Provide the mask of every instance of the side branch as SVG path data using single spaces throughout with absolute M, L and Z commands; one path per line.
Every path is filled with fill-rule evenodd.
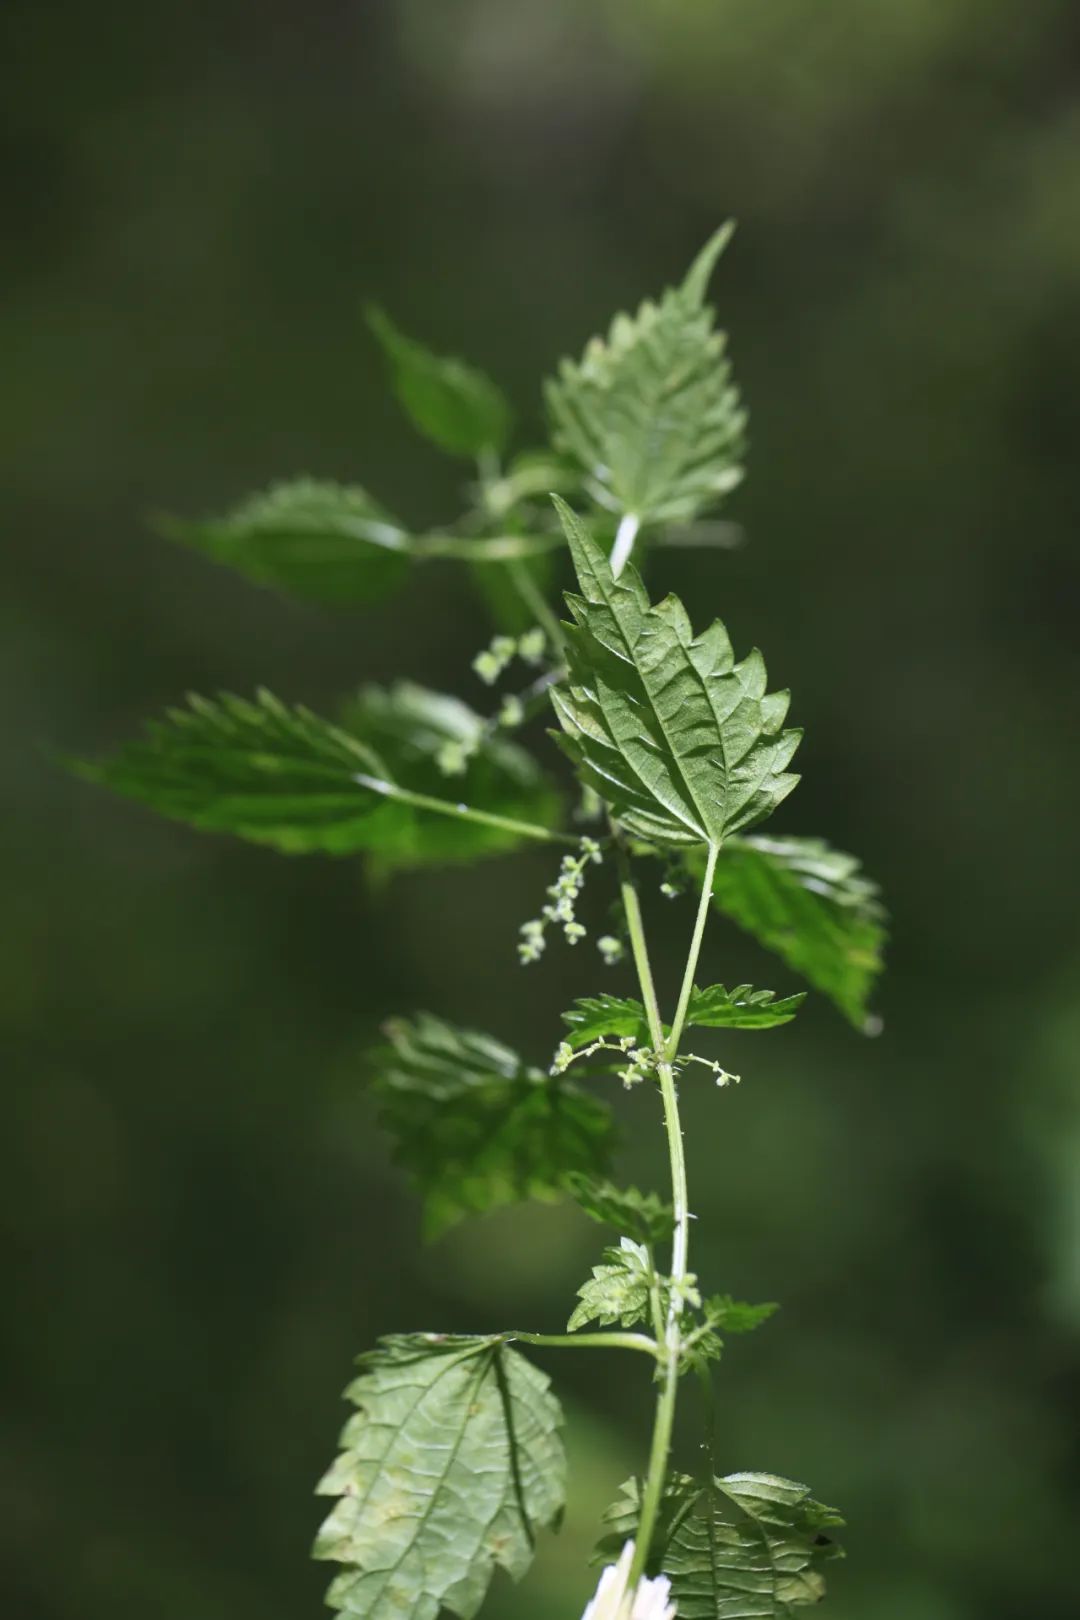
M 479 810 L 462 803 L 445 800 L 415 792 L 388 781 L 362 773 L 357 773 L 352 779 L 361 787 L 418 809 L 494 827 L 519 836 L 577 848 L 580 844 L 580 838 L 554 831 L 538 825 Z

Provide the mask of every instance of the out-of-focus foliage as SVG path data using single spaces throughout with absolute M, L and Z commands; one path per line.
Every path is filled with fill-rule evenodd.
M 832 1000 L 857 1027 L 866 1027 L 868 998 L 881 967 L 885 935 L 884 915 L 876 885 L 862 874 L 857 860 L 817 839 L 760 836 L 731 840 L 722 851 L 713 886 L 714 906 L 738 923 Z
M 498 1041 L 423 1014 L 412 1020 L 396 1019 L 386 1027 L 390 1043 L 372 1056 L 381 1121 L 395 1139 L 397 1160 L 410 1174 L 424 1198 L 427 1231 L 433 1236 L 465 1213 L 479 1213 L 522 1199 L 558 1196 L 568 1175 L 603 1172 L 611 1161 L 612 1131 L 608 1107 L 564 1079 L 526 1066 L 515 1053 Z
M 169 709 L 164 719 L 149 723 L 141 740 L 125 744 L 111 759 L 78 766 L 79 774 L 204 831 L 230 833 L 287 853 L 374 854 L 387 869 L 463 859 L 512 848 L 522 840 L 512 827 L 475 818 L 524 816 L 542 827 L 553 819 L 557 800 L 528 755 L 498 735 L 486 737 L 482 720 L 459 701 L 405 682 L 385 691 L 370 686 L 349 706 L 344 726 L 333 725 L 301 707 L 289 707 L 264 690 L 252 702 L 227 693 L 215 700 L 191 696 L 187 709 Z M 461 751 L 460 777 L 439 764 L 447 747 Z
M 360 312 L 374 298 L 439 352 L 464 354 L 504 382 L 529 444 L 542 433 L 534 380 L 690 258 L 718 218 L 736 216 L 740 232 L 713 285 L 753 424 L 746 480 L 722 508 L 746 544 L 656 559 L 698 624 L 720 615 L 739 644 L 760 637 L 777 684 L 797 687 L 803 783 L 775 820 L 777 840 L 823 828 L 883 883 L 894 919 L 880 1040 L 860 1043 L 811 995 L 794 1028 L 753 1043 L 723 1132 L 707 1075 L 684 1081 L 699 1271 L 741 1295 L 757 1287 L 785 1307 L 747 1356 L 736 1338 L 725 1347 L 721 1467 L 761 1461 L 857 1511 L 850 1557 L 828 1582 L 832 1620 L 1074 1620 L 1080 1220 L 1076 907 L 1070 882 L 1080 767 L 1061 735 L 1066 695 L 1076 689 L 1078 278 L 1075 6 L 1064 0 L 769 0 L 399 0 L 392 5 L 171 8 L 14 3 L 4 10 L 3 633 L 5 716 L 2 1219 L 13 1284 L 3 1356 L 13 1395 L 5 1436 L 4 1611 L 33 1620 L 286 1620 L 319 1610 L 322 1580 L 299 1535 L 350 1356 L 400 1315 L 406 1274 L 417 1324 L 562 1327 L 565 1298 L 595 1260 L 597 1227 L 570 1206 L 522 1205 L 415 1260 L 415 1208 L 358 1089 L 359 1056 L 388 1007 L 424 1004 L 546 1055 L 581 984 L 581 945 L 525 975 L 514 960 L 515 930 L 552 874 L 548 857 L 371 886 L 343 863 L 286 861 L 129 812 L 58 773 L 40 746 L 96 756 L 183 691 L 270 685 L 329 715 L 334 694 L 404 674 L 436 691 L 457 690 L 491 627 L 468 585 L 435 558 L 412 571 L 408 649 L 388 608 L 329 613 L 263 593 L 148 533 L 143 512 L 215 513 L 290 468 L 371 488 L 411 534 L 436 532 L 456 510 L 462 466 L 428 449 L 386 403 L 385 371 Z M 580 1616 L 598 1510 L 640 1458 L 649 1395 L 585 1352 L 559 1361 L 573 1467 L 566 1523 L 519 1590 L 497 1573 L 484 1612 L 494 1620 Z M 700 982 L 778 983 L 776 957 L 716 922 Z M 613 1084 L 630 1174 L 643 1181 L 648 1097 Z M 685 945 L 687 904 L 645 894 L 661 957 Z M 597 963 L 594 992 L 630 993 L 630 975 Z
M 438 356 L 400 331 L 383 309 L 374 306 L 369 312 L 369 324 L 387 356 L 395 392 L 408 415 L 420 432 L 445 451 L 470 459 L 503 450 L 510 426 L 510 409 L 500 390 L 485 374 L 457 359 Z
M 310 480 L 274 485 L 267 493 L 250 498 L 219 519 L 194 522 L 170 518 L 158 520 L 162 532 L 237 570 L 252 580 L 325 603 L 365 604 L 383 597 L 400 584 L 409 571 L 406 533 L 363 488 Z

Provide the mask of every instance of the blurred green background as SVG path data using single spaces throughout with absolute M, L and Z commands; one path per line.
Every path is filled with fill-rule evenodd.
M 363 1091 L 360 1055 L 383 1015 L 419 1006 L 482 1025 L 543 1060 L 571 995 L 606 983 L 588 945 L 521 971 L 513 941 L 552 873 L 544 853 L 372 888 L 355 864 L 289 860 L 173 827 L 65 777 L 43 751 L 103 749 L 186 689 L 270 687 L 319 707 L 361 680 L 407 674 L 483 703 L 468 660 L 489 632 L 463 578 L 425 570 L 400 611 L 338 616 L 282 602 L 153 537 L 143 520 L 156 507 L 197 515 L 294 472 L 358 479 L 416 524 L 453 514 L 458 471 L 413 438 L 388 396 L 360 311 L 374 296 L 417 336 L 486 364 L 536 430 L 539 377 L 612 314 L 675 277 L 721 217 L 741 222 L 714 289 L 752 415 L 751 478 L 729 507 L 750 540 L 735 554 L 662 553 L 651 577 L 762 646 L 806 733 L 802 785 L 773 824 L 854 849 L 885 886 L 895 919 L 879 1040 L 855 1037 L 818 997 L 788 1030 L 732 1042 L 741 1089 L 686 1084 L 697 1265 L 710 1287 L 784 1302 L 776 1322 L 730 1351 L 721 1371 L 721 1433 L 729 1465 L 785 1471 L 849 1513 L 849 1559 L 830 1579 L 835 1620 L 1061 1620 L 1076 1613 L 1075 1534 L 1080 1483 L 1080 1010 L 1075 875 L 1080 207 L 1080 12 L 1063 0 L 319 0 L 185 7 L 12 1 L 5 10 L 3 352 L 4 1070 L 0 1195 L 10 1270 L 0 1538 L 18 1620 L 287 1620 L 319 1612 L 327 1571 L 306 1561 L 352 1356 L 388 1328 L 558 1327 L 602 1236 L 572 1209 L 532 1207 L 461 1227 L 428 1251 Z M 546 1359 L 568 1408 L 575 1489 L 567 1524 L 520 1590 L 497 1577 L 491 1620 L 576 1620 L 591 1583 L 582 1566 L 601 1509 L 644 1452 L 651 1394 L 637 1365 L 570 1353 Z M 706 971 L 795 989 L 791 976 L 717 922 Z M 616 1098 L 631 1172 L 660 1167 L 657 1112 L 645 1090 Z M 667 964 L 688 926 L 686 907 L 649 898 Z

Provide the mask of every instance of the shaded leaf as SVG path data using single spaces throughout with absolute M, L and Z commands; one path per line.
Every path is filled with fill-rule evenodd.
M 572 1171 L 603 1175 L 608 1165 L 614 1138 L 610 1110 L 565 1079 L 525 1066 L 515 1052 L 489 1036 L 459 1028 L 425 1013 L 410 1020 L 393 1020 L 386 1029 L 390 1044 L 374 1053 L 381 1122 L 396 1140 L 396 1159 L 410 1175 L 424 1199 L 426 1230 L 432 1236 L 460 1217 L 519 1200 L 558 1197 Z
M 776 1303 L 750 1304 L 734 1300 L 731 1295 L 715 1295 L 706 1300 L 703 1309 L 709 1325 L 721 1332 L 738 1335 L 752 1331 L 772 1317 L 779 1308 Z
M 375 751 L 391 781 L 418 793 L 463 802 L 477 810 L 546 827 L 557 825 L 561 809 L 559 797 L 529 753 L 498 730 L 492 732 L 483 717 L 457 698 L 408 682 L 399 682 L 388 688 L 367 685 L 345 708 L 342 719 L 345 729 Z M 518 847 L 522 839 L 507 829 L 462 818 L 445 817 L 414 810 L 387 824 L 377 852 L 384 868 L 464 861 Z M 448 773 L 446 766 L 461 760 L 461 771 Z
M 653 607 L 637 572 L 630 566 L 615 580 L 606 557 L 573 513 L 559 502 L 582 595 L 566 598 L 575 622 L 566 628 L 569 683 L 552 690 L 552 700 L 565 734 L 561 740 L 585 785 L 596 791 L 631 834 L 658 845 L 718 844 L 731 834 L 765 818 L 799 780 L 786 770 L 802 733 L 783 729 L 788 693 L 767 694 L 765 665 L 756 651 L 737 664 L 726 631 L 718 620 L 695 639 L 684 606 L 672 596 Z
M 162 720 L 148 723 L 143 739 L 128 744 L 104 762 L 78 767 L 84 776 L 203 831 L 231 833 L 288 853 L 315 852 L 346 854 L 377 845 L 402 813 L 396 804 L 357 785 L 357 775 L 382 772 L 382 762 L 360 741 L 301 707 L 290 708 L 262 690 L 253 703 L 225 693 L 215 700 L 190 696 L 188 709 L 169 709 Z
M 736 486 L 742 479 L 746 420 L 726 355 L 726 334 L 714 330 L 714 315 L 703 301 L 710 274 L 731 233 L 725 227 L 704 247 L 681 286 L 667 291 L 658 302 L 644 301 L 635 316 L 616 315 L 606 338 L 592 338 L 579 361 L 562 360 L 556 378 L 546 384 L 545 395 L 555 447 L 580 462 L 590 495 L 603 507 L 634 514 L 643 521 L 689 521 Z
M 844 1524 L 837 1512 L 811 1499 L 808 1487 L 767 1473 L 742 1473 L 701 1481 L 682 1474 L 669 1477 L 649 1559 L 649 1572 L 663 1571 L 670 1579 L 679 1620 L 783 1620 L 794 1608 L 819 1602 L 826 1590 L 821 1566 L 842 1554 L 825 1533 Z M 611 1531 L 599 1544 L 598 1555 L 607 1562 L 636 1534 L 640 1504 L 639 1481 L 630 1480 L 604 1518 Z
M 484 372 L 456 358 L 440 356 L 404 334 L 380 308 L 368 309 L 368 322 L 389 363 L 395 394 L 416 429 L 449 454 L 472 458 L 485 452 L 502 450 L 508 436 L 511 412 L 502 391 Z
M 674 1212 L 672 1206 L 654 1193 L 643 1193 L 635 1187 L 619 1188 L 609 1182 L 596 1180 L 580 1173 L 567 1177 L 567 1189 L 582 1210 L 593 1219 L 619 1232 L 628 1234 L 641 1243 L 654 1246 L 667 1241 L 674 1229 Z
M 567 1331 L 573 1332 L 593 1321 L 605 1326 L 618 1324 L 631 1327 L 647 1318 L 650 1310 L 650 1286 L 653 1275 L 647 1249 L 624 1236 L 618 1248 L 612 1247 L 605 1250 L 602 1262 L 593 1268 L 591 1277 L 578 1289 L 579 1302 L 567 1323 Z
M 694 987 L 689 1000 L 686 1022 L 688 1026 L 711 1028 L 760 1029 L 775 1027 L 789 1022 L 806 998 L 802 992 L 777 1001 L 772 990 L 755 990 L 747 984 L 737 986 L 729 991 L 720 983 L 704 990 Z
M 858 1029 L 873 1029 L 867 1013 L 868 1000 L 881 967 L 886 936 L 885 917 L 877 886 L 863 875 L 858 861 L 817 839 L 748 837 L 730 841 L 721 852 L 714 881 L 713 904 L 780 957 L 833 1002 Z
M 482 1602 L 497 1564 L 518 1580 L 531 1563 L 537 1529 L 557 1523 L 565 1495 L 565 1458 L 558 1430 L 563 1419 L 546 1377 L 500 1339 L 412 1335 L 387 1338 L 358 1362 L 360 1372 L 345 1394 L 357 1409 L 341 1435 L 342 1452 L 318 1486 L 318 1494 L 340 1498 L 319 1532 L 312 1556 L 344 1565 L 328 1591 L 329 1606 L 358 1620 L 434 1620 L 443 1609 L 470 1620 Z
M 157 525 L 163 534 L 233 568 L 255 582 L 321 603 L 347 605 L 378 601 L 402 582 L 410 567 L 408 535 L 361 487 L 305 479 L 280 484 L 248 499 L 220 518 L 196 521 L 162 517 Z
M 408 776 L 427 778 L 420 758 L 422 747 L 440 729 L 468 726 L 453 702 L 415 688 L 405 688 L 366 703 L 368 736 L 378 736 L 380 747 L 299 707 L 289 707 L 263 690 L 251 702 L 225 693 L 213 700 L 192 696 L 186 709 L 169 709 L 162 720 L 149 723 L 143 737 L 101 762 L 74 767 L 85 777 L 204 831 L 228 833 L 290 853 L 350 854 L 368 850 L 397 865 L 503 850 L 527 837 L 532 823 L 502 825 L 498 818 L 508 807 L 552 818 L 555 802 L 522 755 L 509 744 L 480 753 L 471 781 L 487 805 L 467 806 L 446 779 L 423 805 L 409 799 L 416 790 L 395 782 L 380 746 L 391 744 Z
M 470 565 L 470 575 L 497 628 L 509 634 L 519 635 L 537 624 L 537 615 L 523 593 L 521 584 L 515 581 L 513 569 L 504 562 L 477 560 Z M 527 593 L 536 592 L 546 601 L 551 589 L 554 570 L 552 554 L 548 552 L 519 560 L 516 565 L 525 576 Z

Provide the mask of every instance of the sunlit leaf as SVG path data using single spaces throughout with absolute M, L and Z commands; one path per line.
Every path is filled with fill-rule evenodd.
M 762 1029 L 783 1025 L 791 1020 L 805 999 L 805 993 L 799 993 L 777 1001 L 772 990 L 756 990 L 746 984 L 737 986 L 730 990 L 719 984 L 705 989 L 693 988 L 688 1005 L 686 1022 L 688 1026 L 711 1028 Z
M 564 1078 L 526 1066 L 513 1051 L 489 1036 L 459 1028 L 425 1013 L 410 1020 L 394 1020 L 386 1027 L 389 1043 L 374 1054 L 375 1088 L 380 1104 L 380 1119 L 396 1141 L 396 1157 L 424 1197 L 426 1229 L 433 1236 L 460 1217 L 524 1199 L 558 1197 L 571 1173 L 604 1174 L 614 1145 L 610 1110 Z
M 787 692 L 767 694 L 765 663 L 756 651 L 737 664 L 726 631 L 718 620 L 696 638 L 682 604 L 673 596 L 653 606 L 636 571 L 630 566 L 615 580 L 606 557 L 573 513 L 559 503 L 582 595 L 567 598 L 575 623 L 566 627 L 568 684 L 552 689 L 552 699 L 565 734 L 561 739 L 583 782 L 600 796 L 630 833 L 658 845 L 720 844 L 729 835 L 764 819 L 799 780 L 786 770 L 802 733 L 782 728 L 788 705 Z
M 566 1325 L 570 1333 L 593 1321 L 603 1326 L 619 1324 L 627 1329 L 646 1319 L 650 1310 L 650 1291 L 653 1273 L 646 1248 L 627 1237 L 623 1237 L 618 1248 L 612 1247 L 605 1250 L 602 1262 L 593 1268 L 591 1276 L 578 1290 L 579 1302 Z
M 344 1566 L 328 1591 L 329 1606 L 356 1620 L 433 1620 L 444 1609 L 464 1620 L 471 1620 L 484 1598 L 497 1564 L 519 1579 L 532 1560 L 537 1530 L 557 1523 L 565 1495 L 565 1458 L 558 1431 L 563 1419 L 546 1377 L 500 1339 L 412 1335 L 382 1339 L 376 1349 L 359 1359 L 360 1373 L 345 1393 L 357 1410 L 342 1432 L 340 1454 L 317 1488 L 320 1495 L 340 1498 L 315 1540 L 314 1557 Z
M 606 1036 L 615 1037 L 628 1036 L 645 1045 L 649 1039 L 645 1011 L 641 1002 L 631 998 L 621 998 L 606 994 L 593 997 L 579 998 L 569 1010 L 561 1016 L 568 1029 L 565 1042 L 576 1050 Z
M 601 505 L 649 521 L 689 521 L 733 489 L 743 477 L 746 417 L 731 377 L 724 333 L 714 330 L 714 312 L 703 302 L 709 278 L 731 232 L 725 227 L 705 246 L 681 285 L 666 292 L 658 302 L 645 301 L 634 316 L 616 315 L 606 338 L 592 338 L 579 361 L 562 360 L 557 377 L 546 384 L 545 394 L 555 447 L 579 461 L 591 496 Z

